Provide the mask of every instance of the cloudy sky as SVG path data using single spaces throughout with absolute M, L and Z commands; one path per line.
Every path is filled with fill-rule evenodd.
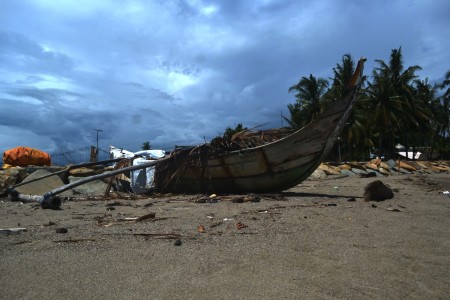
M 228 0 L 218 1 L 196 0 L 143 0 L 137 1 L 115 0 L 0 0 L 0 152 L 21 145 L 33 147 L 52 153 L 95 145 L 95 129 L 100 129 L 100 148 L 108 149 L 109 144 L 136 152 L 146 140 L 155 148 L 170 149 L 175 145 L 193 145 L 208 140 L 239 123 L 249 127 L 261 125 L 270 128 L 282 126 L 281 113 L 288 116 L 286 105 L 294 102 L 294 96 L 287 91 L 303 76 L 331 77 L 332 69 L 345 53 L 351 53 L 354 58 L 367 57 L 366 73 L 371 71 L 375 59 L 389 60 L 390 50 L 402 46 L 406 66 L 419 64 L 424 68 L 419 75 L 432 81 L 441 79 L 450 66 L 450 0 L 368 0 L 325 0 L 321 1 L 285 0 Z

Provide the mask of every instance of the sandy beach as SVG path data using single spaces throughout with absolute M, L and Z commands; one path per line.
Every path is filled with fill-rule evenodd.
M 375 178 L 344 177 L 305 181 L 296 187 L 276 195 L 245 195 L 239 199 L 232 197 L 203 198 L 190 195 L 169 195 L 140 199 L 81 200 L 64 202 L 60 210 L 44 210 L 35 204 L 12 202 L 5 198 L 0 203 L 0 228 L 25 228 L 22 232 L 0 235 L 0 299 L 279 299 L 450 299 L 450 197 L 443 195 L 443 191 L 450 190 L 450 173 L 429 175 L 399 175 L 380 178 L 394 190 L 394 199 L 378 202 L 366 202 L 363 198 L 364 187 Z

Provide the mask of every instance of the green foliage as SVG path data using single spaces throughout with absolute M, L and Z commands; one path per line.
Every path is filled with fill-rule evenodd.
M 151 145 L 149 141 L 146 141 L 142 144 L 141 149 L 144 150 L 151 150 Z
M 341 135 L 340 149 L 345 159 L 367 159 L 370 152 L 391 157 L 394 153 L 396 144 L 399 143 L 405 146 L 407 151 L 427 153 L 430 158 L 435 150 L 442 157 L 449 155 L 450 115 L 450 70 L 442 83 L 431 85 L 427 79 L 421 80 L 416 73 L 422 69 L 417 65 L 405 67 L 403 63 L 402 47 L 392 49 L 388 64 L 381 60 L 375 60 L 376 65 L 372 71 L 369 80 L 364 81 L 359 97 L 356 99 L 353 110 Z M 330 105 L 341 98 L 352 76 L 356 65 L 350 54 L 345 54 L 333 70 L 332 83 L 330 87 L 328 81 L 322 78 L 316 78 L 312 74 L 308 77 L 302 77 L 299 82 L 289 88 L 289 92 L 295 92 L 296 102 L 287 105 L 291 117 L 283 117 L 293 129 L 301 128 L 319 115 Z
M 286 119 L 293 128 L 302 127 L 310 122 L 321 114 L 323 106 L 322 96 L 324 95 L 328 86 L 328 80 L 321 78 L 316 78 L 311 73 L 309 77 L 302 77 L 298 83 L 289 88 L 289 92 L 295 91 L 296 103 L 288 107 L 291 113 L 291 119 Z
M 247 130 L 247 127 L 244 127 L 242 123 L 240 123 L 236 125 L 234 129 L 230 127 L 227 127 L 225 130 L 223 137 L 228 140 L 230 140 L 232 136 L 236 133 L 246 130 Z

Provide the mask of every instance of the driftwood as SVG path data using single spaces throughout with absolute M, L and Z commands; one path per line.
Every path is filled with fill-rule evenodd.
M 151 161 L 147 163 L 139 165 L 127 167 L 112 171 L 88 177 L 82 179 L 62 186 L 52 190 L 48 192 L 42 196 L 38 195 L 23 195 L 19 193 L 13 189 L 10 190 L 10 194 L 13 199 L 19 200 L 23 202 L 38 202 L 42 208 L 47 208 L 58 209 L 61 204 L 61 200 L 59 197 L 55 197 L 56 195 L 80 185 L 96 180 L 101 179 L 120 174 L 125 172 L 137 170 L 142 169 L 153 166 L 169 158 L 163 158 L 163 159 Z

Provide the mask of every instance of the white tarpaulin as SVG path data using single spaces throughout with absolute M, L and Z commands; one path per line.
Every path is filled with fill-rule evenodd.
M 413 152 L 398 152 L 398 154 L 409 159 L 413 159 L 418 160 L 420 157 L 422 153 L 420 152 L 416 152 L 414 157 L 413 155 Z
M 140 165 L 149 162 L 149 160 L 153 160 L 165 157 L 165 152 L 162 150 L 145 150 L 136 152 L 132 152 L 125 150 L 121 148 L 110 146 L 110 154 L 112 158 L 129 158 L 138 157 L 133 160 L 133 165 Z M 148 167 L 148 168 L 137 170 L 131 172 L 131 188 L 134 193 L 142 194 L 147 192 L 153 187 L 154 177 L 154 167 Z

